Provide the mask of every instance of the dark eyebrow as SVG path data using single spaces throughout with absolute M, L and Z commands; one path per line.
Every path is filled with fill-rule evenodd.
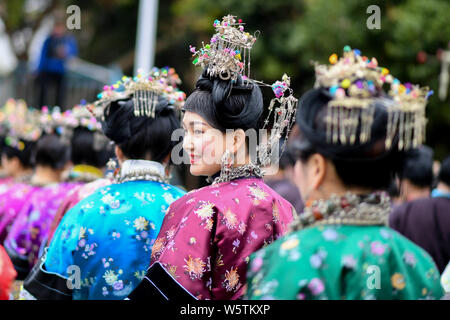
M 186 125 L 186 123 L 184 120 L 181 122 L 183 127 L 186 129 L 188 127 L 194 127 L 196 125 L 206 126 L 209 127 L 209 124 L 200 120 L 195 120 L 189 121 Z
M 192 127 L 193 126 L 197 124 L 203 125 L 207 125 L 207 124 L 201 121 L 190 121 L 188 125 Z

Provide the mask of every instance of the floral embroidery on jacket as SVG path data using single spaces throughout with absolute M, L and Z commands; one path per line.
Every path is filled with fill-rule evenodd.
M 150 263 L 153 247 L 157 256 L 159 250 L 168 246 L 164 241 L 156 240 L 165 216 L 167 201 L 171 199 L 168 194 L 172 195 L 173 199 L 178 199 L 185 193 L 181 190 L 158 182 L 138 180 L 109 185 L 96 191 L 80 202 L 67 212 L 56 230 L 46 256 L 45 266 L 48 271 L 68 278 L 67 267 L 71 265 L 79 266 L 84 285 L 79 289 L 73 289 L 73 299 L 125 299 L 144 277 Z
M 246 270 L 250 254 L 273 241 L 277 236 L 285 233 L 289 224 L 292 220 L 292 206 L 271 189 L 266 186 L 261 178 L 248 178 L 212 185 L 190 192 L 180 199 L 172 203 L 153 247 L 151 264 L 158 261 L 174 276 L 181 285 L 193 295 L 202 299 L 236 299 L 243 295 L 246 280 Z

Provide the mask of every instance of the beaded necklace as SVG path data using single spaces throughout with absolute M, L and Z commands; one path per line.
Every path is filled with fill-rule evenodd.
M 126 160 L 123 164 L 115 180 L 116 183 L 121 183 L 129 181 L 135 181 L 139 180 L 154 181 L 162 183 L 168 183 L 169 177 L 165 173 L 164 167 L 159 163 L 153 161 L 141 160 Z
M 250 163 L 242 166 L 235 167 L 225 170 L 221 170 L 219 177 L 208 177 L 207 180 L 208 183 L 216 184 L 233 180 L 240 178 L 256 177 L 261 178 L 264 174 L 259 166 Z
M 390 210 L 391 212 L 390 200 L 386 193 L 382 192 L 377 192 L 366 195 L 357 195 L 348 191 L 344 196 L 340 196 L 332 195 L 329 199 L 323 200 L 317 200 L 313 202 L 311 206 L 305 207 L 304 212 L 298 216 L 291 226 L 291 231 L 300 230 L 309 227 L 320 225 L 329 225 L 333 224 L 340 225 L 387 225 L 387 220 Z

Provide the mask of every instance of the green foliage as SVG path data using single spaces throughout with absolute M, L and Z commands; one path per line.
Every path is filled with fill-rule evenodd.
M 16 29 L 21 25 L 22 21 L 22 14 L 25 2 L 25 0 L 6 0 L 4 6 L 5 4 L 5 10 L 6 12 L 5 16 L 7 16 L 6 24 L 8 29 Z
M 428 105 L 427 115 L 429 119 L 426 143 L 435 148 L 437 158 L 441 159 L 450 152 L 450 146 L 447 138 L 450 130 L 450 89 L 446 101 L 439 101 L 438 94 L 441 63 L 436 57 L 437 49 L 447 49 L 450 38 L 450 26 L 448 19 L 450 4 L 449 0 L 351 0 L 341 1 L 319 0 L 222 0 L 218 1 L 204 0 L 160 0 L 159 4 L 156 65 L 160 67 L 167 65 L 175 67 L 183 80 L 183 89 L 189 94 L 200 71 L 192 65 L 191 55 L 188 49 L 189 44 L 199 47 L 203 41 L 208 42 L 214 30 L 212 22 L 230 13 L 243 19 L 249 32 L 261 31 L 259 37 L 252 51 L 252 77 L 269 83 L 279 79 L 285 71 L 291 77 L 292 85 L 298 97 L 314 84 L 314 71 L 311 61 L 326 62 L 332 53 L 341 54 L 345 45 L 360 49 L 365 56 L 378 58 L 380 65 L 388 67 L 391 72 L 402 81 L 427 85 L 435 92 Z M 108 64 L 122 60 L 124 56 L 132 54 L 135 47 L 138 0 L 65 0 L 66 5 L 75 4 L 80 6 L 82 13 L 82 30 L 74 33 L 79 40 L 80 54 L 84 59 L 100 64 Z M 5 0 L 8 8 L 8 26 L 14 29 L 20 26 L 25 19 L 21 16 L 25 0 Z M 365 24 L 370 15 L 366 11 L 369 5 L 378 5 L 381 11 L 381 30 L 369 30 Z M 417 61 L 417 54 L 421 51 L 427 53 L 427 61 L 422 64 Z M 131 64 L 124 72 L 132 72 Z
M 418 0 L 391 1 L 355 0 L 340 1 L 318 0 L 289 1 L 231 0 L 219 1 L 197 0 L 176 0 L 172 6 L 172 14 L 178 22 L 176 31 L 181 39 L 189 38 L 190 42 L 185 45 L 185 60 L 190 56 L 187 50 L 188 44 L 200 45 L 202 40 L 207 42 L 213 31 L 212 21 L 230 13 L 238 16 L 247 23 L 246 28 L 249 32 L 260 31 L 261 33 L 252 51 L 252 73 L 254 78 L 263 79 L 267 82 L 278 80 L 285 71 L 291 76 L 293 87 L 299 96 L 314 84 L 314 72 L 311 61 L 326 62 L 332 53 L 342 54 L 342 48 L 346 45 L 360 49 L 364 55 L 377 57 L 380 65 L 388 67 L 392 73 L 402 81 L 415 83 L 429 86 L 435 93 L 429 101 L 427 114 L 429 118 L 426 143 L 435 148 L 437 158 L 441 159 L 450 152 L 450 145 L 446 137 L 450 132 L 450 113 L 449 98 L 441 102 L 438 97 L 440 62 L 435 56 L 438 49 L 446 49 L 450 40 L 450 26 L 447 13 L 450 12 L 450 2 L 443 0 L 422 1 Z M 369 5 L 378 5 L 381 11 L 381 29 L 368 30 L 366 22 L 370 15 L 366 11 Z M 420 64 L 416 58 L 418 51 L 428 52 L 428 58 L 425 64 Z

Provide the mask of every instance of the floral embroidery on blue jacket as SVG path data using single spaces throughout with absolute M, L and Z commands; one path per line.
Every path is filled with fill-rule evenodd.
M 124 299 L 141 282 L 150 263 L 152 247 L 161 227 L 163 220 L 171 202 L 183 196 L 185 192 L 178 188 L 167 184 L 149 181 L 130 181 L 101 188 L 88 197 L 82 200 L 67 213 L 58 227 L 48 249 L 44 268 L 49 272 L 53 272 L 74 281 L 73 299 L 107 299 L 111 300 Z M 80 272 L 79 287 L 74 277 L 78 266 Z

